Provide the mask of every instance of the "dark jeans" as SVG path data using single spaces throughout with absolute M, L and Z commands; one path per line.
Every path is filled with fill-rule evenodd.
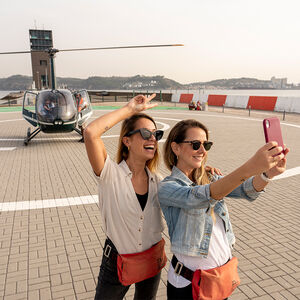
M 117 269 L 117 261 L 106 257 L 103 255 L 98 278 L 98 282 L 96 290 L 95 300 L 122 300 L 129 289 L 130 286 L 123 286 L 120 282 L 118 278 Z M 156 299 L 156 295 L 158 288 L 160 280 L 161 272 L 155 276 L 135 284 L 135 289 L 134 300 L 152 300 Z
M 192 291 L 192 284 L 190 284 L 186 287 L 182 288 L 177 288 L 168 282 L 167 283 L 167 299 L 170 300 L 193 300 Z M 224 299 L 225 300 L 229 298 Z

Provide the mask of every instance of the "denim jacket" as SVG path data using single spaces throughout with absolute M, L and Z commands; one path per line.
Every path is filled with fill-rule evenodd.
M 200 256 L 206 258 L 208 254 L 209 245 L 213 226 L 213 220 L 210 213 L 211 208 L 223 221 L 226 234 L 231 249 L 235 243 L 235 239 L 231 224 L 227 207 L 224 199 L 218 201 L 210 197 L 210 184 L 202 185 L 196 185 L 181 171 L 177 167 L 173 167 L 172 174 L 164 179 L 159 185 L 158 195 L 160 204 L 167 223 L 171 242 L 171 252 L 194 256 Z M 253 177 L 251 177 L 230 193 L 226 197 L 243 198 L 252 201 L 256 199 L 261 192 L 257 192 L 252 185 Z M 215 175 L 213 181 L 220 180 L 222 176 Z

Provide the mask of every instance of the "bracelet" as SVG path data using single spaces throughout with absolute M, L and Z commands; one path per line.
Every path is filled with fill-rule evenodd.
M 261 179 L 267 182 L 270 182 L 272 179 L 269 178 L 265 172 L 264 172 L 260 174 Z

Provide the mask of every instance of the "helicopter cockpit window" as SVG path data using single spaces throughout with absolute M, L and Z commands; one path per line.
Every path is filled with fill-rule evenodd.
M 29 92 L 26 92 L 25 96 L 24 94 L 24 104 L 23 104 L 25 109 L 34 113 L 35 111 L 35 107 L 37 94 Z
M 43 91 L 38 95 L 37 104 L 38 119 L 43 122 L 52 123 L 56 121 L 61 121 L 66 122 L 75 120 L 76 114 L 76 108 L 71 92 L 67 90 L 55 90 L 51 91 L 47 90 L 48 91 Z
M 74 94 L 77 105 L 77 109 L 79 113 L 80 112 L 84 110 L 89 107 L 90 103 L 89 97 L 87 92 L 85 90 L 81 90 L 83 91 L 77 92 Z

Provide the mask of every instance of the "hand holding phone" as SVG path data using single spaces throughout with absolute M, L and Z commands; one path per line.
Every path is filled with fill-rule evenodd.
M 266 143 L 273 141 L 277 141 L 279 147 L 280 145 L 284 150 L 284 145 L 281 131 L 280 122 L 280 121 L 278 117 L 270 117 L 272 118 L 267 118 L 263 120 L 263 124 L 265 139 Z M 284 153 L 284 151 L 283 149 L 283 153 Z

